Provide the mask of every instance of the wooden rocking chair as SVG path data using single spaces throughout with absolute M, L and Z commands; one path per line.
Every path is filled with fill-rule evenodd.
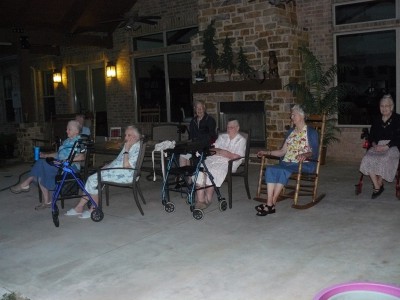
M 320 166 L 322 151 L 322 142 L 323 140 L 326 122 L 326 115 L 310 115 L 307 120 L 307 125 L 314 127 L 319 133 L 319 144 L 317 165 L 314 173 L 306 173 L 302 172 L 302 163 L 299 164 L 298 172 L 292 174 L 287 185 L 284 187 L 278 200 L 279 201 L 289 198 L 293 199 L 292 207 L 298 209 L 307 209 L 319 203 L 325 196 L 325 194 L 317 195 Z M 268 159 L 279 160 L 279 157 L 268 155 L 264 155 L 261 160 L 261 162 L 257 192 L 256 197 L 253 199 L 260 202 L 266 202 L 267 194 L 267 187 L 264 176 L 266 167 L 268 167 Z M 303 204 L 298 204 L 300 197 L 311 197 L 310 201 Z

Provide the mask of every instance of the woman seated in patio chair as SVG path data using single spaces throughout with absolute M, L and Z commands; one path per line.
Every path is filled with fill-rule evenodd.
M 259 205 L 255 207 L 257 211 L 257 216 L 265 216 L 269 214 L 275 213 L 275 205 L 283 188 L 287 183 L 292 173 L 298 171 L 299 162 L 304 162 L 302 168 L 303 172 L 308 173 L 314 172 L 317 164 L 319 144 L 319 139 L 318 132 L 313 128 L 306 125 L 305 118 L 305 113 L 301 106 L 295 104 L 291 109 L 291 119 L 295 127 L 290 129 L 288 133 L 281 149 L 272 151 L 258 151 L 258 156 L 268 155 L 278 157 L 283 157 L 277 165 L 267 166 L 265 173 L 265 181 L 267 185 L 267 202 Z M 311 159 L 311 161 L 304 161 L 307 159 Z
M 215 152 L 215 154 L 207 157 L 204 162 L 212 176 L 216 187 L 220 187 L 224 181 L 228 171 L 228 160 L 235 159 L 245 156 L 246 144 L 246 139 L 239 133 L 240 127 L 239 122 L 235 119 L 230 119 L 227 124 L 227 133 L 220 134 L 214 145 L 216 147 L 211 150 Z M 199 173 L 196 184 L 197 188 L 196 195 L 196 202 L 195 207 L 199 209 L 206 209 L 211 203 L 214 192 L 214 186 L 211 185 L 211 181 L 205 173 Z M 233 171 L 236 171 L 242 160 L 238 160 L 233 163 Z
M 135 126 L 131 125 L 126 127 L 125 132 L 125 137 L 124 146 L 118 156 L 109 164 L 104 166 L 103 168 L 123 167 L 124 168 L 133 168 L 136 164 L 140 149 L 140 143 L 141 135 L 138 129 Z M 105 170 L 101 175 L 104 180 L 112 182 L 118 182 L 125 183 L 132 181 L 132 170 L 122 170 Z M 87 197 L 82 197 L 76 207 L 67 211 L 65 215 L 70 216 L 74 216 L 76 215 L 83 219 L 90 218 L 91 212 L 90 210 L 84 211 L 84 207 L 88 201 Z M 85 188 L 95 202 L 98 204 L 98 175 L 96 173 L 88 177 Z
M 16 194 L 23 192 L 28 192 L 30 189 L 30 185 L 33 181 L 37 181 L 42 192 L 43 196 L 42 203 L 34 208 L 36 209 L 50 207 L 51 203 L 50 190 L 55 190 L 55 178 L 59 170 L 58 168 L 47 163 L 44 158 L 48 158 L 52 157 L 59 160 L 63 160 L 67 159 L 75 142 L 79 139 L 79 135 L 81 128 L 79 122 L 75 120 L 68 121 L 66 132 L 68 137 L 59 148 L 58 152 L 50 153 L 40 153 L 40 159 L 35 162 L 30 172 L 30 176 L 20 184 L 14 186 L 9 189 Z M 74 161 L 82 161 L 84 158 L 84 154 L 79 154 L 75 156 Z M 79 171 L 80 166 L 79 163 L 73 166 Z
M 371 197 L 373 199 L 377 198 L 384 190 L 383 180 L 390 182 L 394 180 L 399 162 L 400 132 L 400 115 L 394 112 L 394 102 L 391 95 L 384 95 L 380 101 L 380 111 L 381 115 L 373 122 L 370 130 L 369 141 L 371 147 L 366 153 L 362 160 L 360 167 L 360 172 L 370 177 L 373 184 L 373 191 Z

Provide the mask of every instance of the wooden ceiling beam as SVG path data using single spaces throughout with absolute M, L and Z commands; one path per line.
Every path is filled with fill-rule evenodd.
M 17 32 L 12 32 L 9 30 L 0 29 L 0 42 L 10 42 L 13 44 L 21 43 L 20 38 L 23 37 L 27 37 L 27 40 L 31 45 L 36 44 L 34 45 L 67 46 L 92 46 L 111 49 L 113 46 L 112 34 L 97 34 L 99 35 L 91 34 L 68 34 L 62 33 L 55 31 L 44 30 L 38 31 L 29 31 L 21 33 Z

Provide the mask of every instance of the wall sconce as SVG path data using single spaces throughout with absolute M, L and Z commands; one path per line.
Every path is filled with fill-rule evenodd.
M 108 78 L 112 78 L 116 77 L 116 65 L 112 62 L 108 62 L 106 68 L 106 75 Z
M 56 83 L 61 83 L 62 81 L 62 74 L 60 70 L 55 69 L 53 73 L 53 82 Z

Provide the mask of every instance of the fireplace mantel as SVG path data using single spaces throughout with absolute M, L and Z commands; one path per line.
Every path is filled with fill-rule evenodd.
M 248 91 L 271 90 L 282 90 L 282 84 L 281 79 L 266 79 L 264 82 L 260 83 L 254 80 L 233 81 L 219 82 L 198 82 L 193 85 L 193 93 L 207 93 L 230 92 Z

